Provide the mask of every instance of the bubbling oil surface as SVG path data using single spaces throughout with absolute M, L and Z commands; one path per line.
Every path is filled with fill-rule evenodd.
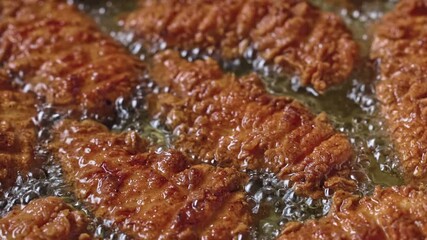
M 369 60 L 369 51 L 373 23 L 394 5 L 394 1 L 368 0 L 364 1 L 354 0 L 310 0 L 314 4 L 325 10 L 334 12 L 341 15 L 351 30 L 360 48 L 361 56 L 355 71 L 346 83 L 328 91 L 323 95 L 318 95 L 313 89 L 299 86 L 297 76 L 278 74 L 280 70 L 273 66 L 265 66 L 263 61 L 255 59 L 250 63 L 241 59 L 221 63 L 225 70 L 241 75 L 256 70 L 263 78 L 266 88 L 271 94 L 291 96 L 302 102 L 315 113 L 326 112 L 337 129 L 347 134 L 355 150 L 355 163 L 351 177 L 359 182 L 359 193 L 363 195 L 370 194 L 375 185 L 391 186 L 403 184 L 397 172 L 397 158 L 389 140 L 383 123 L 378 115 L 374 86 L 376 81 L 375 64 Z M 245 188 L 254 215 L 256 219 L 251 235 L 252 239 L 274 239 L 280 232 L 281 226 L 290 221 L 300 221 L 323 216 L 328 213 L 331 202 L 329 191 L 325 190 L 325 198 L 316 200 L 310 198 L 297 196 L 290 187 L 291 183 L 277 178 L 270 172 L 248 172 L 250 179 Z M 55 196 L 64 197 L 70 204 L 86 212 L 92 221 L 90 227 L 97 237 L 105 239 L 128 239 L 128 237 L 113 227 L 111 222 L 99 220 L 92 216 L 89 209 L 74 197 L 69 185 L 64 181 L 61 170 L 47 150 L 42 147 L 49 139 L 49 131 L 53 123 L 62 118 L 52 107 L 40 104 L 37 119 L 40 145 L 37 156 L 46 160 L 43 168 L 18 179 L 15 187 L 6 192 L 0 202 L 0 215 L 6 214 L 14 205 L 27 203 L 32 199 L 44 196 Z M 116 106 L 118 120 L 111 127 L 113 131 L 135 130 L 160 148 L 171 147 L 172 136 L 159 122 L 149 119 L 145 111 L 144 94 L 145 89 L 156 89 L 151 83 L 137 88 L 131 100 L 117 99 Z M 129 1 L 114 0 L 110 1 L 82 0 L 69 0 L 70 4 L 75 4 L 94 18 L 103 30 L 127 46 L 131 52 L 143 60 L 150 57 L 145 53 L 153 51 L 143 48 L 141 44 L 133 40 L 133 35 L 120 31 L 120 19 L 137 5 L 135 0 Z M 181 55 L 191 60 L 204 56 L 198 48 L 192 51 L 183 51 Z

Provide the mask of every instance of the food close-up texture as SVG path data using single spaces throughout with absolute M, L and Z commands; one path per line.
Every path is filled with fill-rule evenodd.
M 1 0 L 0 5 L 1 14 L 0 47 L 0 59 L 3 69 L 9 73 L 22 75 L 22 81 L 37 94 L 45 98 L 46 102 L 58 107 L 63 107 L 65 111 L 74 111 L 78 115 L 94 117 L 104 120 L 114 114 L 114 101 L 120 96 L 127 96 L 131 94 L 133 89 L 138 83 L 140 75 L 143 70 L 143 64 L 134 57 L 128 54 L 125 48 L 116 42 L 106 34 L 101 32 L 92 19 L 86 16 L 64 1 L 52 0 L 37 1 L 21 0 Z
M 377 87 L 378 98 L 381 104 L 381 113 L 388 122 L 390 134 L 399 152 L 402 171 L 404 172 L 406 181 L 416 183 L 424 182 L 427 178 L 427 107 L 426 103 L 427 85 L 426 76 L 427 64 L 427 46 L 424 42 L 427 38 L 427 3 L 423 1 L 405 1 L 399 3 L 395 10 L 385 15 L 377 27 L 372 48 L 372 58 L 379 61 L 380 81 Z
M 53 197 L 47 197 L 31 201 L 27 206 L 23 207 L 18 206 L 0 220 L 0 237 L 3 239 L 66 239 L 70 240 L 74 239 L 83 240 L 93 239 L 87 229 L 88 221 L 84 213 L 74 209 L 59 198 Z
M 291 98 L 273 96 L 265 91 L 259 77 L 255 73 L 240 77 L 222 72 L 216 62 L 210 59 L 204 61 L 200 60 L 191 63 L 181 58 L 177 52 L 166 52 L 155 55 L 150 72 L 154 82 L 161 88 L 167 88 L 171 93 L 151 94 L 147 96 L 150 116 L 158 118 L 172 131 L 176 138 L 173 144 L 180 150 L 195 156 L 198 161 L 213 161 L 222 166 L 232 166 L 242 169 L 268 169 L 280 177 L 296 183 L 297 192 L 315 197 L 323 192 L 321 188 L 323 184 L 340 184 L 340 177 L 348 177 L 348 169 L 352 156 L 352 148 L 346 136 L 335 131 L 324 114 L 315 115 L 298 102 Z M 343 185 L 352 185 L 349 181 L 341 180 Z
M 423 190 L 414 189 L 413 187 L 396 187 L 392 188 L 376 188 L 373 195 L 361 198 L 344 192 L 337 192 L 333 199 L 334 202 L 328 215 L 318 220 L 309 220 L 304 223 L 299 223 L 293 222 L 286 225 L 282 234 L 278 239 L 282 240 L 291 239 L 396 239 L 425 239 L 427 236 L 427 221 L 425 217 L 427 213 L 427 193 Z
M 125 25 L 126 29 L 135 32 L 137 38 L 141 38 L 147 46 L 155 46 L 161 44 L 166 46 L 183 50 L 190 50 L 195 48 L 215 52 L 225 59 L 231 59 L 251 55 L 248 51 L 253 51 L 260 58 L 269 63 L 297 72 L 303 85 L 311 85 L 319 91 L 324 91 L 332 85 L 342 83 L 350 74 L 355 64 L 357 52 L 357 46 L 341 19 L 335 14 L 320 11 L 305 1 L 295 0 L 286 1 L 264 0 L 245 0 L 231 1 L 227 0 L 211 1 L 200 0 L 192 1 L 178 1 L 174 0 L 150 1 L 141 0 L 139 9 L 128 16 Z
M 0 163 L 0 192 L 2 192 L 11 186 L 15 181 L 19 172 L 25 174 L 33 168 L 40 167 L 41 161 L 36 159 L 34 154 L 36 142 L 36 127 L 32 119 L 37 114 L 35 104 L 37 99 L 30 93 L 23 93 L 13 87 L 9 78 L 6 74 L 0 74 Z
M 198 239 L 202 240 L 255 239 L 265 240 L 306 239 L 427 239 L 427 233 L 427 101 L 427 0 L 217 0 L 104 0 L 0 0 L 0 239 L 46 240 L 133 239 Z
M 95 215 L 110 220 L 126 233 L 133 237 L 143 239 L 230 239 L 240 234 L 244 235 L 248 233 L 251 220 L 250 212 L 242 190 L 246 175 L 230 168 L 219 168 L 203 164 L 190 166 L 190 162 L 181 153 L 172 151 L 166 152 L 150 151 L 147 147 L 147 142 L 134 132 L 130 132 L 119 134 L 110 133 L 106 127 L 101 124 L 88 120 L 83 122 L 64 121 L 55 126 L 54 139 L 51 146 L 62 166 L 65 176 L 73 185 L 76 196 L 89 204 Z

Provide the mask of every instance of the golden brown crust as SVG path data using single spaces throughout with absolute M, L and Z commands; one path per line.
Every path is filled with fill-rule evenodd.
M 387 14 L 377 26 L 374 42 L 372 48 L 372 58 L 379 60 L 381 80 L 377 87 L 377 95 L 381 105 L 381 113 L 386 118 L 392 138 L 400 154 L 400 163 L 407 180 L 416 182 L 427 179 L 427 107 L 426 103 L 427 85 L 427 45 L 425 41 L 427 37 L 427 2 L 419 0 L 402 0 L 393 11 Z
M 233 166 L 243 169 L 268 169 L 285 179 L 289 179 L 297 183 L 300 193 L 317 195 L 323 191 L 320 187 L 330 175 L 346 175 L 346 171 L 341 171 L 351 160 L 352 148 L 346 136 L 335 131 L 324 114 L 314 115 L 302 105 L 290 98 L 270 95 L 265 90 L 259 77 L 253 74 L 239 78 L 231 74 L 224 74 L 216 62 L 210 59 L 191 63 L 181 58 L 177 52 L 167 51 L 155 56 L 153 66 L 150 71 L 153 79 L 160 87 L 169 89 L 171 93 L 152 94 L 147 96 L 150 115 L 161 120 L 175 135 L 174 145 L 180 150 L 194 156 L 198 160 L 210 162 L 215 161 L 221 166 Z
M 16 208 L 9 213 L 4 217 L 0 219 L 0 238 L 5 239 L 46 240 L 66 239 L 75 240 L 86 240 L 91 239 L 87 229 L 87 219 L 83 212 L 73 209 L 65 203 L 62 199 L 54 197 L 48 197 L 31 201 L 29 204 L 22 209 Z
M 427 193 L 423 190 L 416 189 L 412 187 L 401 187 L 385 188 L 377 187 L 373 196 L 365 197 L 361 198 L 344 192 L 338 192 L 333 198 L 334 203 L 329 215 L 318 220 L 310 220 L 303 223 L 288 223 L 279 239 L 281 240 L 329 239 L 391 239 L 395 240 L 406 239 L 425 239 L 427 236 Z
M 78 10 L 62 1 L 48 0 L 1 0 L 0 5 L 1 14 L 0 27 L 0 61 L 4 64 L 3 68 L 15 74 L 22 74 L 24 82 L 31 85 L 33 91 L 42 96 L 46 97 L 47 102 L 59 107 L 74 110 L 80 114 L 103 118 L 113 115 L 114 103 L 119 96 L 129 96 L 132 92 L 132 88 L 137 84 L 143 67 L 141 62 L 131 55 L 121 46 L 108 36 L 102 33 L 91 19 L 81 14 Z
M 134 32 L 149 47 L 165 43 L 170 47 L 189 50 L 197 48 L 218 50 L 223 58 L 231 58 L 242 57 L 249 48 L 254 48 L 258 55 L 269 63 L 276 64 L 286 69 L 290 69 L 300 75 L 302 85 L 313 85 L 315 89 L 321 92 L 325 90 L 330 86 L 343 82 L 350 74 L 354 66 L 357 53 L 357 46 L 341 19 L 334 14 L 320 11 L 302 0 L 288 0 L 284 1 L 264 0 L 239 0 L 235 1 L 227 0 L 212 1 L 202 0 L 181 1 L 173 0 L 143 1 L 140 9 L 134 12 L 126 19 L 125 28 Z
M 36 109 L 35 105 L 36 101 L 32 94 L 24 93 L 19 92 L 13 89 L 8 80 L 4 75 L 0 74 L 0 192 L 11 186 L 16 180 L 18 173 L 25 174 L 33 168 L 38 166 L 42 163 L 34 157 L 34 148 L 36 144 L 36 128 L 32 118 L 36 116 Z
M 92 121 L 77 122 L 69 121 L 64 121 L 55 127 L 55 137 L 52 146 L 63 168 L 67 179 L 73 183 L 77 197 L 88 203 L 92 208 L 96 216 L 110 220 L 124 232 L 137 239 L 230 239 L 240 234 L 248 234 L 251 219 L 250 212 L 246 202 L 242 187 L 246 180 L 244 175 L 230 168 L 218 168 L 207 165 L 200 165 L 190 166 L 185 157 L 177 152 L 165 152 L 157 153 L 148 151 L 146 143 L 134 132 L 118 134 L 110 133 L 105 126 Z

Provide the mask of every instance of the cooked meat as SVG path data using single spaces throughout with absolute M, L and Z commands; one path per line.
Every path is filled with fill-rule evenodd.
M 4 75 L 0 74 L 0 192 L 11 186 L 16 180 L 18 173 L 25 174 L 42 163 L 34 157 L 34 149 L 36 142 L 36 127 L 31 118 L 36 117 L 35 99 L 33 95 L 19 92 L 13 89 L 8 80 Z
M 393 11 L 387 14 L 378 25 L 376 29 L 374 42 L 372 46 L 372 58 L 377 59 L 380 66 L 380 75 L 381 79 L 377 87 L 377 95 L 380 102 L 381 112 L 388 124 L 389 131 L 400 155 L 400 163 L 407 181 L 413 181 L 417 183 L 421 180 L 427 180 L 427 107 L 426 103 L 427 85 L 427 2 L 420 0 L 402 0 Z
M 76 9 L 62 1 L 56 0 L 1 0 L 0 5 L 0 61 L 5 69 L 12 73 L 22 77 L 23 81 L 28 84 L 38 94 L 45 97 L 47 102 L 55 106 L 81 114 L 102 119 L 113 115 L 114 102 L 120 96 L 127 96 L 132 93 L 132 88 L 137 84 L 143 67 L 141 62 L 127 53 L 125 49 L 108 36 L 100 32 L 95 23 Z
M 343 192 L 339 192 L 334 196 L 332 209 L 327 216 L 318 220 L 310 220 L 303 223 L 290 223 L 286 225 L 282 235 L 278 238 L 281 240 L 289 239 L 293 240 L 320 239 L 391 239 L 399 240 L 402 239 L 427 239 L 427 194 L 424 190 L 420 190 L 409 187 L 401 187 L 385 188 L 377 187 L 373 196 L 360 198 Z
M 256 52 L 258 56 L 268 63 L 278 65 L 287 70 L 295 71 L 299 75 L 303 85 L 312 84 L 320 93 L 330 86 L 344 81 L 350 74 L 354 66 L 357 53 L 357 45 L 352 39 L 344 24 L 338 16 L 334 14 L 320 11 L 303 0 L 288 0 L 284 1 L 266 0 L 219 0 L 215 1 L 201 0 L 168 0 L 150 1 L 142 0 L 140 9 L 130 14 L 125 22 L 125 29 L 135 32 L 136 36 L 144 42 L 147 48 L 156 48 L 156 46 L 165 44 L 170 47 L 184 50 L 195 49 L 203 49 L 207 51 L 218 51 L 222 57 L 228 59 L 246 56 L 245 52 Z
M 4 217 L 0 219 L 0 239 L 12 239 L 33 240 L 40 239 L 47 240 L 51 239 L 54 240 L 59 239 L 82 240 L 91 239 L 87 229 L 87 219 L 83 212 L 73 209 L 65 203 L 62 199 L 54 197 L 49 197 L 31 201 L 29 204 L 22 209 L 16 208 L 9 213 Z
M 289 179 L 296 183 L 300 193 L 318 195 L 323 191 L 320 187 L 328 177 L 338 175 L 347 176 L 345 169 L 352 157 L 352 148 L 346 136 L 335 131 L 323 113 L 317 116 L 313 114 L 302 105 L 291 98 L 274 96 L 266 92 L 258 75 L 252 74 L 239 78 L 234 75 L 223 73 L 217 63 L 210 59 L 203 61 L 188 62 L 180 57 L 177 52 L 168 51 L 156 55 L 151 69 L 151 76 L 158 86 L 171 91 L 167 93 L 152 94 L 147 96 L 150 115 L 156 119 L 160 119 L 173 133 L 175 137 L 173 144 L 180 150 L 202 161 L 216 162 L 221 166 L 233 166 L 245 170 L 267 169 L 277 174 L 284 179 Z
M 147 143 L 134 132 L 129 132 L 120 134 L 110 133 L 105 126 L 92 121 L 76 122 L 67 120 L 62 122 L 55 127 L 55 137 L 51 146 L 62 166 L 67 179 L 74 185 L 76 195 L 91 206 L 96 216 L 109 220 L 130 236 L 137 239 L 231 239 L 241 234 L 247 234 L 251 220 L 250 211 L 246 202 L 242 187 L 246 180 L 246 176 L 230 168 L 219 168 L 208 165 L 197 165 L 189 167 L 189 163 L 183 155 L 177 152 L 155 152 L 147 150 Z

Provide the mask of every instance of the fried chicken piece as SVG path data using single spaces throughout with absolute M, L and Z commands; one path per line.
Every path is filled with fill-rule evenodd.
M 0 74 L 0 192 L 4 191 L 14 183 L 17 177 L 18 173 L 25 174 L 37 166 L 41 165 L 41 161 L 35 158 L 34 153 L 34 148 L 36 144 L 36 128 L 32 118 L 36 116 L 35 99 L 32 94 L 24 93 L 19 92 L 13 89 L 8 78 L 4 75 Z
M 34 240 L 38 239 L 49 240 L 49 239 L 56 240 L 56 239 L 85 240 L 91 239 L 87 229 L 87 219 L 83 212 L 73 209 L 61 199 L 56 197 L 48 197 L 40 199 L 34 200 L 22 209 L 16 208 L 9 213 L 4 217 L 0 219 L 0 238 L 5 239 L 17 239 Z
M 259 76 L 252 74 L 239 78 L 234 75 L 223 73 L 217 63 L 211 59 L 188 62 L 180 57 L 177 52 L 167 51 L 155 56 L 151 73 L 153 79 L 161 88 L 170 89 L 169 93 L 150 94 L 146 97 L 149 104 L 149 112 L 152 117 L 161 121 L 175 136 L 174 145 L 177 149 L 190 155 L 201 161 L 216 162 L 221 166 L 233 166 L 245 170 L 266 169 L 278 174 L 282 179 L 289 179 L 297 184 L 297 189 L 300 193 L 318 196 L 324 191 L 320 188 L 328 177 L 338 175 L 347 176 L 346 168 L 352 157 L 352 148 L 346 136 L 335 131 L 323 113 L 316 116 L 298 102 L 290 98 L 270 95 L 265 90 Z
M 372 48 L 372 58 L 378 60 L 380 67 L 380 75 L 381 79 L 377 87 L 377 96 L 380 102 L 381 112 L 385 118 L 392 138 L 400 155 L 401 167 L 407 181 L 416 183 L 427 180 L 427 102 L 426 98 L 427 88 L 427 2 L 420 0 L 402 0 L 393 11 L 385 15 L 377 27 Z
M 142 0 L 140 9 L 130 14 L 125 21 L 125 29 L 132 31 L 149 48 L 155 48 L 164 43 L 169 47 L 186 50 L 200 48 L 208 51 L 217 50 L 223 58 L 229 59 L 242 57 L 246 56 L 245 52 L 254 52 L 269 64 L 275 64 L 300 75 L 301 84 L 306 85 L 312 84 L 319 93 L 325 91 L 329 86 L 341 83 L 349 76 L 354 66 L 357 55 L 357 45 L 352 39 L 351 35 L 340 18 L 335 14 L 320 11 L 303 0 L 288 0 L 284 1 L 266 0 L 219 0 L 215 1 L 201 0 L 170 0 L 148 1 Z
M 73 183 L 76 195 L 91 206 L 96 216 L 111 221 L 124 232 L 136 239 L 229 239 L 248 233 L 251 216 L 242 188 L 243 184 L 247 181 L 246 176 L 230 168 L 219 168 L 208 165 L 200 165 L 190 166 L 186 158 L 178 152 L 155 152 L 147 150 L 147 143 L 134 132 L 130 132 L 119 134 L 109 132 L 105 126 L 92 121 L 77 122 L 66 120 L 55 126 L 55 137 L 51 146 L 62 166 L 67 180 Z
M 304 223 L 297 223 L 295 222 L 287 224 L 282 234 L 278 239 L 283 240 L 290 239 L 295 240 L 299 239 L 303 240 L 310 239 L 374 239 L 378 240 L 383 239 L 427 239 L 427 193 L 423 190 L 416 189 L 412 187 L 404 186 L 406 187 L 399 187 L 385 188 L 377 187 L 373 195 L 361 198 L 344 192 L 339 192 L 334 196 L 332 209 L 328 215 L 318 220 L 309 220 Z
M 118 97 L 131 95 L 133 89 L 138 83 L 144 67 L 142 63 L 128 53 L 124 47 L 99 30 L 93 20 L 85 16 L 72 6 L 58 0 L 1 0 L 0 5 L 1 14 L 0 27 L 0 60 L 3 64 L 3 68 L 14 74 L 22 75 L 23 81 L 28 84 L 34 92 L 45 97 L 47 102 L 65 110 L 73 110 L 76 114 L 103 119 L 113 116 L 114 110 L 114 102 Z

